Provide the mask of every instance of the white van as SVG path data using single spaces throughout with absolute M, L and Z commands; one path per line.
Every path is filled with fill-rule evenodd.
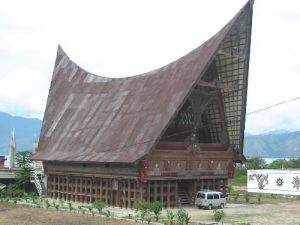
M 210 210 L 210 209 L 218 207 L 223 208 L 226 204 L 226 199 L 223 193 L 221 192 L 216 191 L 212 191 L 208 190 L 209 191 L 204 190 L 206 191 L 199 191 L 196 196 L 195 201 L 195 206 L 199 208 L 206 208 Z

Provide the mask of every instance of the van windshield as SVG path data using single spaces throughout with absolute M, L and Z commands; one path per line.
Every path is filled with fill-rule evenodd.
M 197 198 L 204 199 L 205 199 L 205 194 L 203 193 L 198 193 L 197 196 Z

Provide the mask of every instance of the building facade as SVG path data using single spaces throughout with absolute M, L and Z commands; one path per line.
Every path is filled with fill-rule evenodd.
M 117 79 L 97 76 L 86 71 L 70 60 L 60 46 L 58 50 L 38 148 L 34 156 L 35 160 L 43 161 L 44 171 L 47 178 L 47 193 L 50 197 L 82 202 L 91 202 L 101 198 L 111 205 L 131 208 L 136 200 L 159 201 L 168 206 L 192 203 L 195 193 L 201 189 L 219 190 L 225 193 L 228 179 L 234 177 L 235 163 L 244 161 L 243 147 L 246 103 L 251 34 L 252 10 L 253 4 L 250 0 L 225 27 L 198 48 L 176 61 L 156 70 L 137 76 Z

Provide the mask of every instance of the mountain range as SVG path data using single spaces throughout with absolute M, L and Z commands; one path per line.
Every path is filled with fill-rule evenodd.
M 38 119 L 34 118 L 27 118 L 15 116 L 6 113 L 0 112 L 0 154 L 7 155 L 10 135 L 13 128 L 15 132 L 15 137 L 17 150 L 32 150 L 34 141 L 36 139 L 39 137 L 40 131 L 42 125 L 42 121 Z
M 276 130 L 257 135 L 253 135 L 245 132 L 244 149 L 244 155 L 247 157 L 252 157 L 256 156 L 264 158 L 293 158 L 300 157 L 300 131 L 292 132 L 285 130 Z M 15 116 L 6 113 L 0 112 L 0 155 L 2 154 L 7 155 L 8 150 L 9 138 L 12 129 L 14 128 L 17 146 L 17 150 L 32 150 L 34 140 L 39 138 L 40 130 L 42 125 L 42 121 L 38 119 L 34 118 L 27 118 Z

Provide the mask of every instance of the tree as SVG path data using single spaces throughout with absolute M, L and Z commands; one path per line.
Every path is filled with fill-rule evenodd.
M 271 162 L 271 163 L 267 165 L 267 168 L 270 169 L 278 169 L 285 168 L 287 164 L 286 160 L 284 159 L 278 159 Z
M 247 159 L 247 163 L 246 161 L 245 166 L 248 169 L 246 170 L 255 169 L 262 169 L 266 168 L 266 161 L 263 159 L 258 157 L 255 157 Z
M 290 159 L 288 163 L 288 167 L 286 168 L 300 168 L 300 158 L 296 158 L 298 159 Z
M 26 187 L 30 182 L 30 177 L 32 169 L 32 159 L 31 161 L 32 156 L 32 152 L 30 151 L 22 151 L 16 153 L 16 163 L 19 168 L 19 170 L 17 170 L 15 174 L 16 176 L 16 184 L 25 191 Z

